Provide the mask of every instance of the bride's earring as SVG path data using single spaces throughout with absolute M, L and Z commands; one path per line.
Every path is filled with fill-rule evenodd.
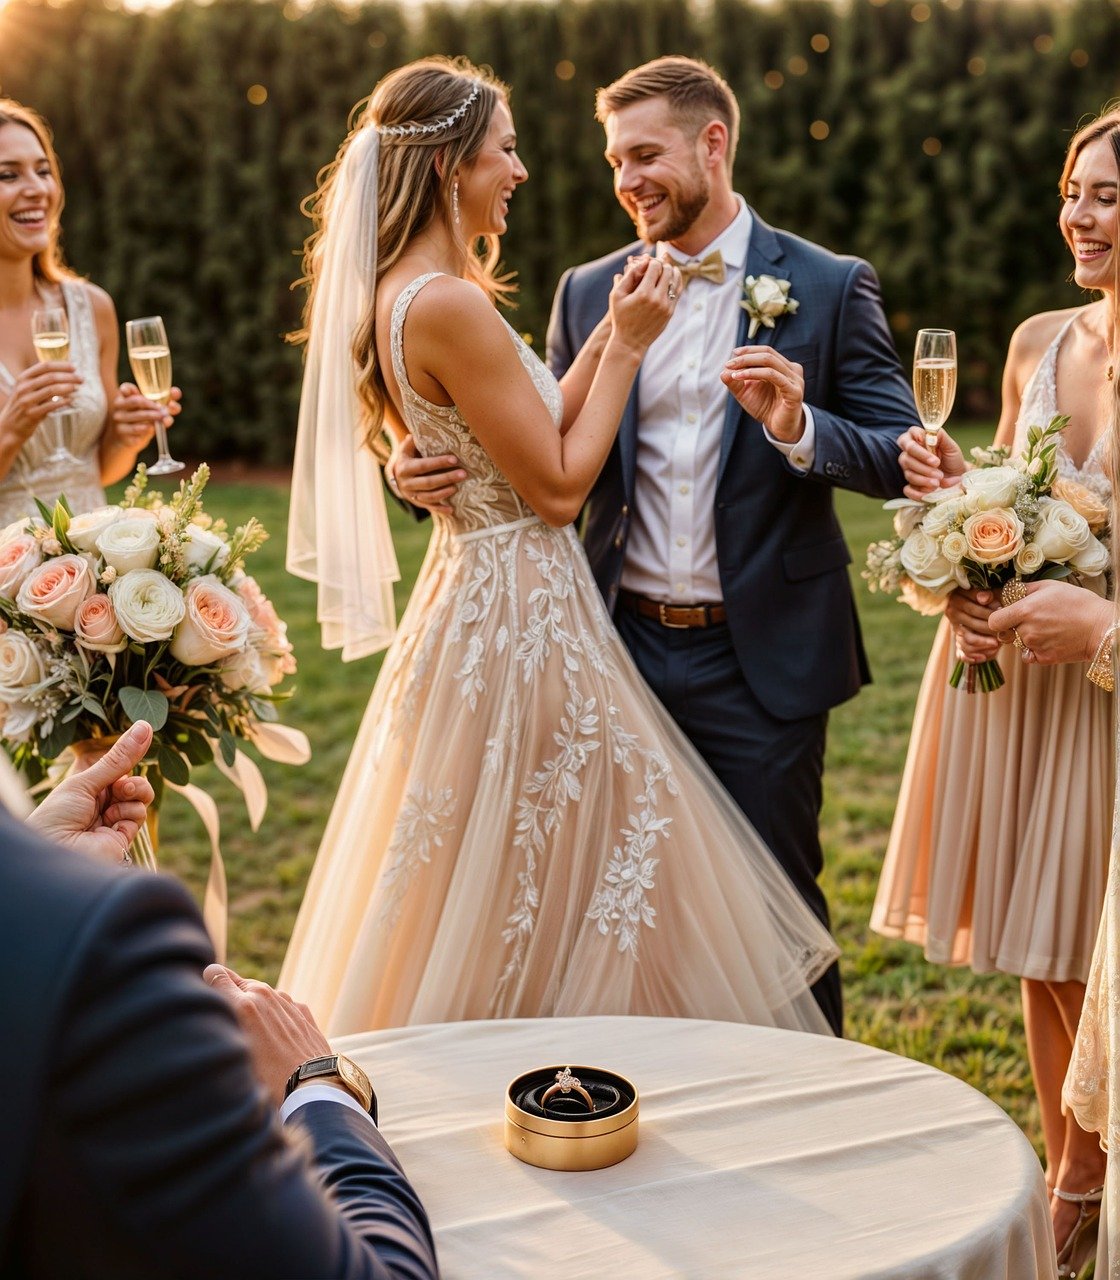
M 459 181 L 457 177 L 453 182 L 452 191 L 452 209 L 454 222 L 458 227 L 461 221 L 460 216 L 459 187 Z

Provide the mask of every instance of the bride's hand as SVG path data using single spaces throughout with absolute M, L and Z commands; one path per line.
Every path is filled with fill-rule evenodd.
M 995 658 L 999 651 L 1000 642 L 988 626 L 988 619 L 998 605 L 993 591 L 957 589 L 947 599 L 946 616 L 954 632 L 958 657 L 969 663 L 981 663 Z
M 955 485 L 968 468 L 962 450 L 949 434 L 943 430 L 938 430 L 936 451 L 929 449 L 926 443 L 926 433 L 922 427 L 914 425 L 896 440 L 900 450 L 899 464 L 906 481 L 903 491 L 906 497 L 919 501 L 928 493 Z
M 1006 642 L 1013 639 L 1013 629 L 1017 630 L 1023 648 L 1021 654 L 1025 661 L 1048 665 L 1071 662 L 1085 662 L 1093 658 L 1114 616 L 1115 604 L 1082 587 L 1059 581 L 1042 581 L 1027 584 L 1025 598 L 991 613 L 989 625 Z
M 641 356 L 663 330 L 674 310 L 682 289 L 682 278 L 678 268 L 657 258 L 645 257 L 631 260 L 624 273 L 616 277 L 609 301 L 609 314 L 611 322 L 611 343 L 620 343 Z

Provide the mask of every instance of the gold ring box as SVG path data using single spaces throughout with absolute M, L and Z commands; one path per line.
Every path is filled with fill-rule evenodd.
M 511 1082 L 505 1096 L 505 1144 L 509 1152 L 522 1161 L 537 1167 L 559 1171 L 588 1171 L 607 1167 L 626 1159 L 637 1147 L 639 1101 L 637 1089 L 630 1081 L 614 1072 L 591 1066 L 573 1066 L 566 1068 L 551 1066 L 524 1073 Z M 600 1115 L 572 1110 L 558 1118 L 551 1118 L 532 1105 L 531 1096 L 540 1094 L 557 1080 L 562 1069 L 569 1070 L 593 1093 L 617 1092 L 617 1100 Z

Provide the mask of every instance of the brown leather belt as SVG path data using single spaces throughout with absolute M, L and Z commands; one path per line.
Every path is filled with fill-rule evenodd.
M 656 620 L 666 627 L 674 629 L 684 629 L 703 628 L 724 623 L 728 617 L 723 604 L 677 605 L 656 601 L 625 589 L 620 589 L 618 593 L 618 605 L 629 613 Z

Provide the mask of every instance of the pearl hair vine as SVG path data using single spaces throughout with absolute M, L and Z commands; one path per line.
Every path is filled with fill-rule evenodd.
M 377 130 L 382 137 L 392 139 L 426 137 L 437 134 L 457 124 L 465 115 L 480 93 L 480 84 L 475 80 L 468 95 L 456 109 L 444 117 L 427 124 L 377 125 Z

